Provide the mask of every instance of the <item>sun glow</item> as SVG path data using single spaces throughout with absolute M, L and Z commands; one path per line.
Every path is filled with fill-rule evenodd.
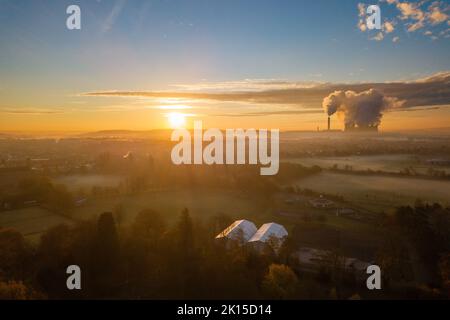
M 175 112 L 171 112 L 166 115 L 168 119 L 169 124 L 172 129 L 183 128 L 185 127 L 186 123 L 186 115 L 182 113 Z
M 166 110 L 179 110 L 190 109 L 193 107 L 186 105 L 162 105 L 157 107 L 159 108 L 157 109 Z

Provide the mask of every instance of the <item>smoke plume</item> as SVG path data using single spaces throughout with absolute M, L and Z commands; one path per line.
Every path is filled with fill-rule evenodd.
M 325 111 L 330 116 L 336 113 L 340 114 L 343 116 L 346 127 L 354 127 L 356 126 L 361 128 L 368 127 L 376 127 L 380 124 L 383 113 L 384 110 L 401 106 L 403 102 L 397 100 L 397 98 L 387 97 L 380 92 L 374 89 L 370 89 L 359 93 L 352 91 L 335 91 L 324 98 L 322 104 Z

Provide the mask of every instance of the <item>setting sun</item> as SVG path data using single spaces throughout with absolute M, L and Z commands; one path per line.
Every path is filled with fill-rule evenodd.
M 179 128 L 183 128 L 186 124 L 186 115 L 182 113 L 174 112 L 167 114 L 167 116 L 169 123 L 170 127 L 174 129 Z

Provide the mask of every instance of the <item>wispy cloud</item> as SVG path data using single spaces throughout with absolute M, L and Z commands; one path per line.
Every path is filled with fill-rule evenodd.
M 385 18 L 381 30 L 378 30 L 376 35 L 369 37 L 369 39 L 379 41 L 383 40 L 387 34 L 393 34 L 398 28 L 395 27 L 402 24 L 404 30 L 408 33 L 412 33 L 424 29 L 435 29 L 450 24 L 448 12 L 450 11 L 450 5 L 443 1 L 433 1 L 431 4 L 426 0 L 416 2 L 396 0 L 379 0 L 380 5 L 384 3 L 395 6 L 398 13 L 395 17 Z M 372 32 L 366 28 L 366 18 L 365 5 L 361 3 L 358 6 L 358 29 L 363 32 Z M 429 33 L 425 31 L 423 34 L 435 40 L 439 39 L 440 32 Z M 393 36 L 393 42 L 398 42 L 399 38 L 398 34 Z
M 325 83 L 314 81 L 302 81 L 294 82 L 281 79 L 246 79 L 239 81 L 233 81 L 217 82 L 213 83 L 209 82 L 204 82 L 193 84 L 177 84 L 172 86 L 183 90 L 194 91 L 231 91 L 257 91 L 296 88 L 310 88 L 317 87 Z M 322 77 L 322 74 L 315 74 L 310 77 Z
M 384 39 L 384 35 L 383 32 L 378 32 L 375 36 L 371 38 L 371 40 L 380 41 L 382 41 Z
M 282 115 L 291 115 L 312 114 L 322 114 L 324 110 L 318 109 L 306 109 L 304 110 L 286 110 L 264 111 L 259 112 L 237 113 L 227 113 L 217 114 L 214 116 L 233 117 L 250 117 L 261 116 Z
M 64 110 L 59 109 L 35 108 L 30 109 L 22 108 L 21 108 L 0 107 L 0 113 L 13 114 L 21 114 L 36 115 L 45 114 L 43 115 L 56 114 L 60 114 L 65 113 Z
M 424 106 L 437 106 L 450 105 L 450 71 L 438 73 L 428 77 L 409 81 L 402 81 L 382 83 L 328 83 L 305 88 L 292 87 L 292 83 L 287 83 L 282 87 L 275 89 L 252 91 L 244 91 L 234 90 L 222 92 L 160 91 L 112 91 L 90 92 L 81 95 L 95 97 L 136 97 L 152 99 L 170 98 L 189 99 L 196 101 L 229 102 L 247 103 L 256 106 L 271 105 L 272 109 L 254 112 L 219 113 L 223 116 L 237 114 L 244 116 L 251 116 L 281 114 L 291 114 L 314 113 L 314 109 L 320 109 L 323 98 L 336 90 L 361 92 L 371 89 L 375 89 L 390 97 L 394 97 L 405 102 L 401 108 L 410 108 Z M 292 107 L 286 111 L 286 106 Z M 212 83 L 210 87 L 216 87 Z
M 113 7 L 111 11 L 103 23 L 101 27 L 101 32 L 104 33 L 108 32 L 113 26 L 123 9 L 126 4 L 127 0 L 116 0 Z

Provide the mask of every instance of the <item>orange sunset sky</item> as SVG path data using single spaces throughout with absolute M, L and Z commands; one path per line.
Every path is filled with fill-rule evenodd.
M 368 30 L 364 24 L 366 4 L 359 1 L 271 1 L 206 1 L 195 0 L 184 3 L 168 1 L 80 1 L 82 30 L 68 30 L 65 26 L 67 1 L 44 1 L 0 1 L 0 132 L 76 132 L 123 129 L 132 130 L 166 129 L 177 126 L 191 126 L 193 120 L 202 120 L 204 127 L 233 128 L 277 128 L 281 130 L 314 130 L 326 128 L 327 116 L 322 107 L 323 98 L 336 91 L 350 91 L 356 94 L 375 88 L 387 99 L 398 101 L 397 107 L 384 109 L 380 127 L 382 131 L 409 130 L 450 127 L 450 23 L 448 14 L 450 7 L 446 2 L 379 1 L 383 14 L 381 30 Z M 332 129 L 344 128 L 342 115 L 334 114 L 332 118 Z

